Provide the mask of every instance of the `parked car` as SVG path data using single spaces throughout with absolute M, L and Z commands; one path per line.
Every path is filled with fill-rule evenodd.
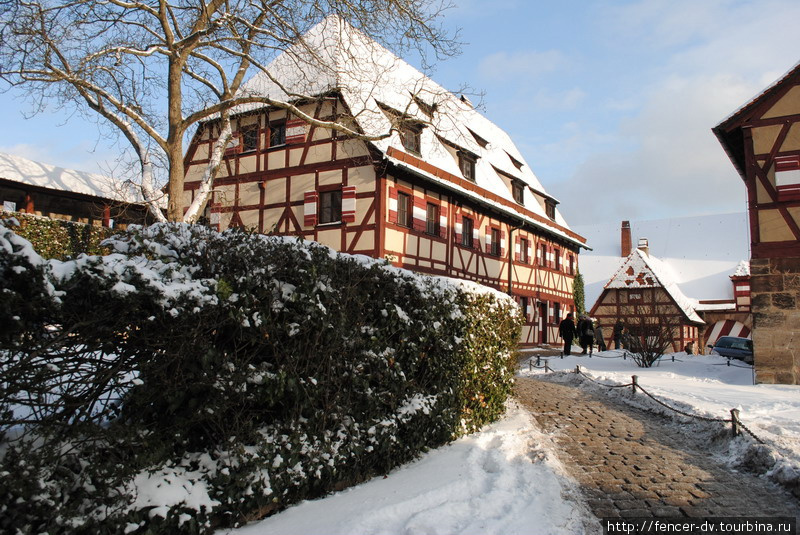
M 741 360 L 749 364 L 753 364 L 753 342 L 749 339 L 740 337 L 724 336 L 718 339 L 713 346 L 711 345 L 707 346 L 712 349 L 711 354 L 715 354 L 730 358 Z

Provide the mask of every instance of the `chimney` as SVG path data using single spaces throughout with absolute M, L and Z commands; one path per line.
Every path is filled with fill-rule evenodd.
M 632 244 L 630 222 L 628 221 L 622 221 L 621 232 L 621 257 L 625 257 L 629 256 L 631 252 Z
M 637 249 L 641 250 L 644 253 L 649 256 L 649 243 L 647 237 L 642 237 L 644 238 L 639 238 Z

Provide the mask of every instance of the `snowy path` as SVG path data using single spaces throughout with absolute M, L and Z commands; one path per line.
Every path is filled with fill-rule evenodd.
M 379 535 L 425 534 L 430 535 L 473 534 L 478 535 L 583 534 L 596 533 L 599 528 L 582 503 L 577 502 L 560 465 L 547 451 L 550 442 L 535 427 L 529 414 L 520 408 L 513 408 L 506 417 L 479 433 L 465 437 L 447 446 L 430 452 L 417 461 L 391 472 L 387 478 L 376 479 L 320 500 L 304 502 L 281 513 L 249 526 L 228 532 L 238 535 L 316 535 Z
M 579 483 L 594 513 L 599 517 L 765 517 L 797 517 L 800 513 L 796 499 L 768 480 L 732 470 L 712 455 L 714 448 L 705 435 L 680 430 L 673 420 L 632 407 L 620 398 L 606 396 L 569 385 L 549 382 L 541 379 L 518 378 L 516 393 L 523 405 L 531 410 L 543 430 L 552 434 L 563 452 L 562 460 Z M 725 431 L 719 440 L 728 441 Z

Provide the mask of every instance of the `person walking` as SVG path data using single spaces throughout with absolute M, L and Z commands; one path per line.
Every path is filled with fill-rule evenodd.
M 565 319 L 560 322 L 559 327 L 559 334 L 564 342 L 563 355 L 568 357 L 571 353 L 571 346 L 576 333 L 575 326 L 573 319 L 572 313 L 568 313 Z
M 613 334 L 613 338 L 615 345 L 615 349 L 622 349 L 622 342 L 623 338 L 624 324 L 622 320 L 618 320 L 614 326 L 612 334 Z
M 603 352 L 607 350 L 607 347 L 605 341 L 601 325 L 598 321 L 594 327 L 594 338 L 598 348 L 598 352 Z
M 586 315 L 582 315 L 578 323 L 577 328 L 580 346 L 581 346 L 582 350 L 581 354 L 587 354 L 587 349 L 590 356 L 593 351 L 594 333 L 591 320 Z

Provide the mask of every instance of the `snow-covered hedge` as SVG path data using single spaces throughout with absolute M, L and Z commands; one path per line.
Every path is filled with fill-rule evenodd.
M 510 391 L 521 319 L 514 301 L 504 295 L 470 283 L 414 274 L 365 257 L 348 256 L 311 242 L 230 231 L 222 233 L 184 225 L 156 225 L 114 236 L 106 244 L 114 252 L 102 257 L 81 256 L 66 262 L 42 260 L 24 240 L 0 224 L 0 320 L 11 327 L 2 340 L 0 403 L 6 450 L 0 468 L 0 530 L 19 529 L 23 533 L 72 531 L 144 533 L 206 532 L 216 526 L 241 522 L 384 472 L 497 418 Z
M 0 219 L 9 219 L 13 218 L 20 224 L 16 229 L 16 233 L 32 243 L 37 252 L 45 258 L 65 259 L 67 257 L 74 257 L 81 253 L 94 254 L 103 254 L 102 241 L 114 233 L 112 229 L 65 220 L 37 216 L 29 214 L 0 212 Z

